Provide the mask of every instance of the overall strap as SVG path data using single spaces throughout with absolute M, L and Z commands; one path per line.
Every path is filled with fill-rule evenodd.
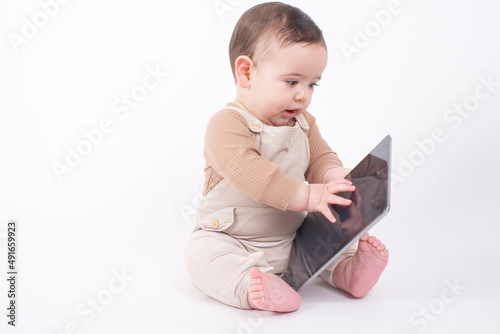
M 227 106 L 223 109 L 229 109 L 237 111 L 244 116 L 248 124 L 250 131 L 255 132 L 253 133 L 258 133 L 262 132 L 263 127 L 263 123 L 256 117 L 249 112 L 243 109 L 233 106 Z M 303 114 L 301 114 L 295 117 L 294 117 L 296 121 L 301 128 L 307 132 L 309 130 L 309 126 Z
M 251 114 L 247 111 L 237 107 L 232 106 L 228 106 L 223 109 L 229 109 L 237 111 L 241 114 L 243 115 L 247 122 L 250 130 L 251 131 L 255 133 L 261 133 L 263 129 L 263 123 L 257 118 Z

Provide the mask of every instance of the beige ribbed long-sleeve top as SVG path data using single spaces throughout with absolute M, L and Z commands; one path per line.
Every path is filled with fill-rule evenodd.
M 204 196 L 222 180 L 225 179 L 243 193 L 254 200 L 285 211 L 300 185 L 301 181 L 294 178 L 281 171 L 279 167 L 261 155 L 255 144 L 255 140 L 246 120 L 239 112 L 229 109 L 223 109 L 212 116 L 206 128 L 204 153 L 205 161 L 205 173 Z M 309 125 L 308 137 L 310 149 L 310 159 L 308 167 L 305 173 L 305 178 L 308 183 L 321 183 L 324 175 L 328 169 L 343 166 L 336 154 L 321 136 L 315 118 L 308 112 L 303 113 Z

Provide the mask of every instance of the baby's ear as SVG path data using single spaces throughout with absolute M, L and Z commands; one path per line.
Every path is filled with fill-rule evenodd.
M 251 72 L 255 65 L 253 61 L 250 57 L 246 56 L 239 56 L 235 62 L 235 75 L 237 83 L 241 88 L 250 88 Z

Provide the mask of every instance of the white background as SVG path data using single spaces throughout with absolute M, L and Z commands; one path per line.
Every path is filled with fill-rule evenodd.
M 46 22 L 39 1 L 1 1 L 0 20 L 0 228 L 0 267 L 6 276 L 6 232 L 9 219 L 18 220 L 18 327 L 7 326 L 7 280 L 0 280 L 1 333 L 299 333 L 305 332 L 368 333 L 456 333 L 489 332 L 496 330 L 500 290 L 498 203 L 499 176 L 500 45 L 498 41 L 500 2 L 492 0 L 400 1 L 398 13 L 378 32 L 373 13 L 386 9 L 390 1 L 289 1 L 309 14 L 325 33 L 330 60 L 309 110 L 316 116 L 323 135 L 347 166 L 353 167 L 385 134 L 392 134 L 394 171 L 400 178 L 393 190 L 392 211 L 373 231 L 390 249 L 390 263 L 375 288 L 363 299 L 353 299 L 319 281 L 302 290 L 303 304 L 298 312 L 283 315 L 234 309 L 209 299 L 190 285 L 182 256 L 193 225 L 193 210 L 203 188 L 203 135 L 208 118 L 235 96 L 226 47 L 238 17 L 259 1 L 71 1 L 59 7 Z M 107 118 L 114 127 L 89 148 L 87 155 L 59 180 L 52 165 L 65 163 L 68 153 L 87 139 L 82 132 L 94 130 Z M 168 73 L 127 116 L 114 112 L 113 105 L 125 94 L 138 93 L 148 69 Z M 472 102 L 482 77 L 497 82 L 487 98 L 481 99 L 466 118 L 451 122 L 444 118 L 452 106 Z M 359 31 L 369 27 L 372 37 L 349 58 L 342 52 L 341 45 L 362 46 Z M 26 20 L 40 26 L 16 47 L 12 36 L 29 35 Z M 428 144 L 434 131 L 441 131 L 441 143 Z M 120 271 L 126 277 L 122 283 L 114 278 Z M 216 10 L 216 3 L 226 4 L 225 10 Z M 457 284 L 460 288 L 454 292 L 446 284 Z M 423 153 L 417 142 L 427 143 Z

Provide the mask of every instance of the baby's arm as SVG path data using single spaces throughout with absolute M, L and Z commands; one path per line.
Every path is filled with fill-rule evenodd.
M 284 210 L 317 212 L 322 212 L 330 221 L 336 222 L 328 208 L 328 204 L 347 205 L 351 202 L 333 194 L 344 191 L 351 191 L 349 181 L 343 180 L 326 185 L 320 184 L 326 171 L 333 167 L 341 166 L 341 162 L 322 139 L 313 123 L 310 141 L 316 149 L 311 150 L 311 157 L 314 166 L 309 169 L 308 185 L 282 172 L 277 165 L 271 162 L 260 154 L 255 146 L 255 140 L 249 130 L 246 121 L 237 111 L 225 111 L 214 114 L 207 127 L 204 153 L 208 168 L 206 170 L 215 170 L 218 174 L 212 173 L 208 178 L 219 175 L 249 197 L 259 202 Z M 325 155 L 324 150 L 330 151 Z
M 255 138 L 249 129 L 247 121 L 239 112 L 232 110 L 223 110 L 212 116 L 207 127 L 205 138 L 205 148 L 204 153 L 206 161 L 205 174 L 208 181 L 224 179 L 251 199 L 285 211 L 290 201 L 299 187 L 303 182 L 288 175 L 280 170 L 279 166 L 261 155 L 255 143 Z M 213 187 L 206 187 L 204 193 L 208 193 Z
M 350 181 L 343 179 L 341 180 L 335 181 L 328 184 L 301 184 L 301 185 L 289 204 L 288 209 L 294 211 L 320 212 L 333 223 L 336 221 L 329 208 L 329 204 L 335 204 L 347 206 L 351 205 L 351 200 L 345 199 L 334 194 L 347 191 L 353 192 L 355 188 Z

